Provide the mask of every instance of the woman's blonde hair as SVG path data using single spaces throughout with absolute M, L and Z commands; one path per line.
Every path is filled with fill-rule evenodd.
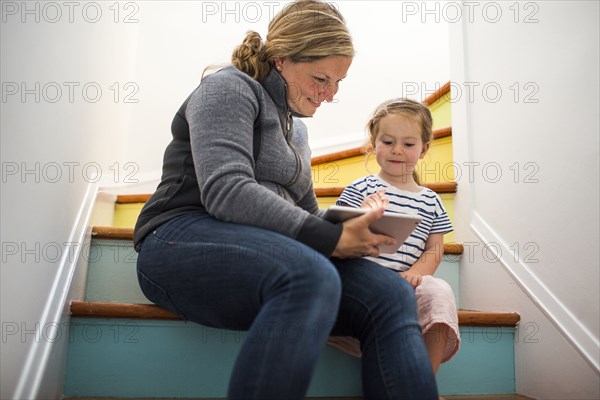
M 312 62 L 330 56 L 354 56 L 354 50 L 351 37 L 341 14 L 335 9 L 333 5 L 316 0 L 298 0 L 285 6 L 269 23 L 267 38 L 264 44 L 260 35 L 252 31 L 248 32 L 242 44 L 233 51 L 232 62 L 234 66 L 257 80 L 263 79 L 271 70 L 275 58 L 288 58 L 293 62 Z
M 420 123 L 421 129 L 421 138 L 424 145 L 429 144 L 433 140 L 432 119 L 431 112 L 425 104 L 410 99 L 400 98 L 396 98 L 384 102 L 377 107 L 367 124 L 368 143 L 367 148 L 367 152 L 373 152 L 379 130 L 379 124 L 382 118 L 389 115 L 401 115 L 410 118 L 414 118 Z M 413 177 L 416 183 L 420 186 L 421 182 L 416 168 L 413 172 Z

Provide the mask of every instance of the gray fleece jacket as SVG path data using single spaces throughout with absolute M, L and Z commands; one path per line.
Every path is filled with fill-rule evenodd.
M 176 114 L 171 127 L 173 139 L 165 150 L 161 182 L 153 195 L 144 206 L 135 227 L 134 242 L 138 251 L 145 236 L 160 225 L 176 216 L 192 212 L 206 212 L 220 220 L 264 228 L 293 238 L 328 256 L 332 253 L 341 234 L 342 226 L 321 219 L 312 183 L 310 156 L 306 126 L 293 116 L 287 105 L 285 81 L 274 69 L 261 83 L 234 67 L 228 67 L 206 77 L 184 103 Z

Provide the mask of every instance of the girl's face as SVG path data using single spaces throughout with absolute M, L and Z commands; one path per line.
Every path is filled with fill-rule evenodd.
M 421 127 L 418 118 L 399 114 L 389 114 L 380 119 L 375 144 L 376 159 L 381 169 L 380 173 L 383 179 L 390 181 L 390 183 L 415 183 L 412 174 L 419 159 L 422 159 L 428 150 L 429 144 L 424 144 L 422 140 Z
M 305 116 L 313 116 L 323 101 L 332 101 L 334 96 L 338 90 L 339 82 L 346 77 L 347 72 L 352 62 L 352 58 L 345 56 L 331 56 L 312 62 L 301 62 L 295 63 L 286 58 L 280 58 L 275 60 L 275 66 L 285 80 L 287 85 L 287 102 L 290 109 L 299 114 Z

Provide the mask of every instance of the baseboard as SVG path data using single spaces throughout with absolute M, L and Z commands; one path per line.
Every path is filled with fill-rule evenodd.
M 578 320 L 550 289 L 529 269 L 520 257 L 514 257 L 514 253 L 509 246 L 477 212 L 473 212 L 471 228 L 481 241 L 484 246 L 488 243 L 494 243 L 494 246 L 485 246 L 491 252 L 509 274 L 536 306 L 542 311 L 563 336 L 599 375 L 600 371 L 598 349 L 599 342 L 592 332 Z
M 38 325 L 44 327 L 44 340 L 35 341 L 30 348 L 22 371 L 13 396 L 17 399 L 58 398 L 62 395 L 62 387 L 64 380 L 64 376 L 56 376 L 64 374 L 69 328 L 69 306 L 71 298 L 74 294 L 71 286 L 77 269 L 82 268 L 81 264 L 88 257 L 81 257 L 85 251 L 89 251 L 89 247 L 84 245 L 91 235 L 91 229 L 90 220 L 98 192 L 99 184 L 90 182 L 86 190 L 84 197 L 65 246 L 65 250 L 59 262 L 58 269 Z

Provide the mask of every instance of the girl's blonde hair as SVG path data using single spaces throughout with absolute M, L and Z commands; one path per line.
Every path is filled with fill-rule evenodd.
M 433 123 L 431 113 L 427 106 L 414 100 L 402 98 L 396 98 L 384 102 L 377 107 L 367 124 L 368 141 L 367 152 L 372 153 L 375 148 L 375 144 L 379 130 L 379 124 L 382 118 L 389 115 L 401 115 L 410 118 L 414 118 L 420 123 L 421 129 L 421 138 L 424 145 L 431 143 L 433 136 L 432 125 Z M 421 182 L 416 168 L 413 172 L 413 177 L 416 183 L 420 186 Z
M 341 14 L 330 4 L 315 0 L 298 0 L 285 6 L 269 23 L 267 38 L 264 44 L 260 35 L 252 31 L 248 32 L 242 44 L 233 51 L 232 62 L 234 66 L 257 80 L 263 79 L 270 71 L 273 66 L 274 59 L 287 57 L 293 62 L 312 62 L 330 56 L 354 56 L 354 50 L 351 37 Z

